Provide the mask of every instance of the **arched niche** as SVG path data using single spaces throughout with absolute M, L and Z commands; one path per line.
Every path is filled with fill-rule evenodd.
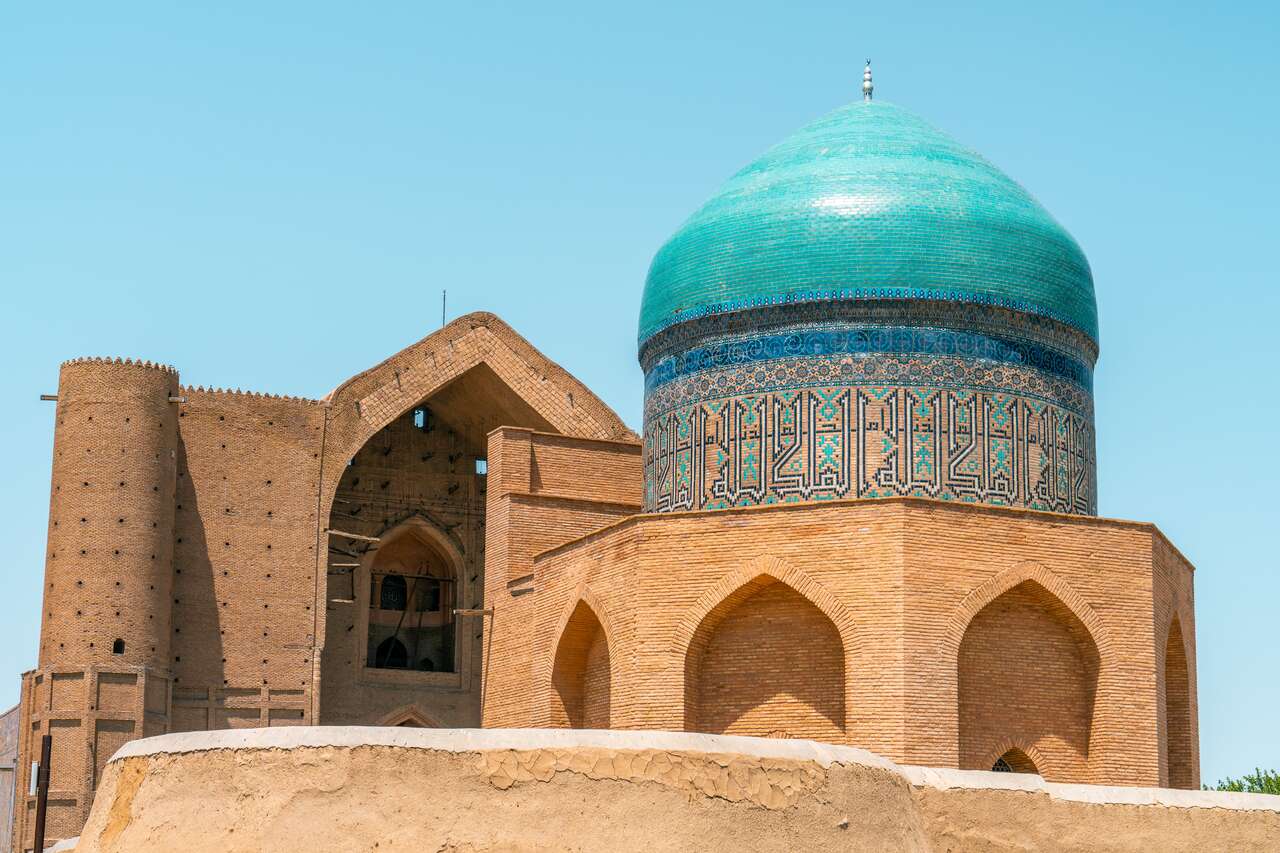
M 1039 773 L 1036 763 L 1027 750 L 1017 747 L 1010 747 L 1002 752 L 992 763 L 991 770 L 997 772 L 1003 772 L 1033 774 Z
M 1033 749 L 1039 760 L 1030 764 L 1050 781 L 1084 781 L 1090 777 L 1089 749 L 1100 664 L 1099 648 L 1088 627 L 1062 600 L 1036 580 L 1027 579 L 1000 594 L 979 609 L 966 626 L 958 648 L 959 750 L 961 768 L 988 770 L 1007 753 L 1010 740 L 1023 745 L 1018 751 L 1025 756 Z
M 846 731 L 845 696 L 845 650 L 841 634 L 830 616 L 792 586 L 769 574 L 761 574 L 734 590 L 706 613 L 695 628 L 685 651 L 685 730 L 721 734 L 809 738 L 831 742 L 844 742 Z
M 453 611 L 457 606 L 457 578 L 462 567 L 460 555 L 442 531 L 424 519 L 413 518 L 383 533 L 376 549 L 360 568 L 368 590 L 365 624 L 366 647 L 364 664 L 366 668 L 430 672 L 455 672 L 457 659 L 456 623 Z
M 1188 789 L 1195 787 L 1194 755 L 1191 716 L 1190 675 L 1186 643 L 1179 618 L 1175 615 L 1169 626 L 1164 652 L 1165 754 L 1168 787 Z
M 553 725 L 571 728 L 604 729 L 611 728 L 611 653 L 608 633 L 595 611 L 585 600 L 579 600 L 561 632 L 557 643 L 552 670 L 551 720 Z

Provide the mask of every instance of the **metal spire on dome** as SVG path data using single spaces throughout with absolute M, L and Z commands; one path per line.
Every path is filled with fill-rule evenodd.
M 864 69 L 862 89 L 864 101 L 872 101 L 873 97 L 873 88 L 871 65 L 869 58 Z

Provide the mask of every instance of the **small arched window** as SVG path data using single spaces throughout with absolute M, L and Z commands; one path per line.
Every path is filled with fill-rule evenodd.
M 374 666 L 378 668 L 408 668 L 408 653 L 405 645 L 395 637 L 388 637 L 379 644 L 376 650 Z
M 995 761 L 991 769 L 995 772 L 1038 774 L 1038 770 L 1031 758 L 1022 750 L 1016 747 L 1008 750 Z
M 118 638 L 114 640 L 112 648 L 112 653 L 116 655 L 122 655 L 125 650 L 125 644 L 123 639 Z
M 404 577 L 397 574 L 389 574 L 382 578 L 379 604 L 380 609 L 402 611 L 406 609 L 407 601 L 407 585 Z

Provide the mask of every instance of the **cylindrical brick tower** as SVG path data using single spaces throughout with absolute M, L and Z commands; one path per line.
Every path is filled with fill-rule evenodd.
M 17 790 L 27 792 L 31 765 L 39 759 L 41 735 L 52 735 L 51 792 L 47 816 L 47 840 L 75 836 L 86 819 L 98 778 L 107 759 L 127 741 L 168 731 L 170 715 L 169 643 L 173 562 L 176 472 L 178 375 L 173 368 L 126 360 L 80 359 L 63 364 L 59 380 L 39 664 L 23 677 Z M 14 850 L 29 849 L 33 841 L 34 797 L 19 796 L 15 818 Z
M 178 393 L 178 374 L 170 368 L 135 362 L 79 360 L 63 364 L 59 382 L 43 614 L 39 666 L 75 665 L 167 667 L 169 652 L 169 605 L 172 582 L 177 440 L 177 407 L 168 399 Z

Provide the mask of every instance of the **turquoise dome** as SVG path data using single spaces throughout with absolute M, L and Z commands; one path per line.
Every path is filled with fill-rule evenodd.
M 839 109 L 799 130 L 732 177 L 658 252 L 648 274 L 642 303 L 639 335 L 642 346 L 656 332 L 687 319 L 771 304 L 836 299 L 926 299 L 997 305 L 1061 321 L 1097 340 L 1097 313 L 1090 266 L 1076 242 L 1025 189 L 978 155 L 906 110 L 886 103 L 862 101 Z

